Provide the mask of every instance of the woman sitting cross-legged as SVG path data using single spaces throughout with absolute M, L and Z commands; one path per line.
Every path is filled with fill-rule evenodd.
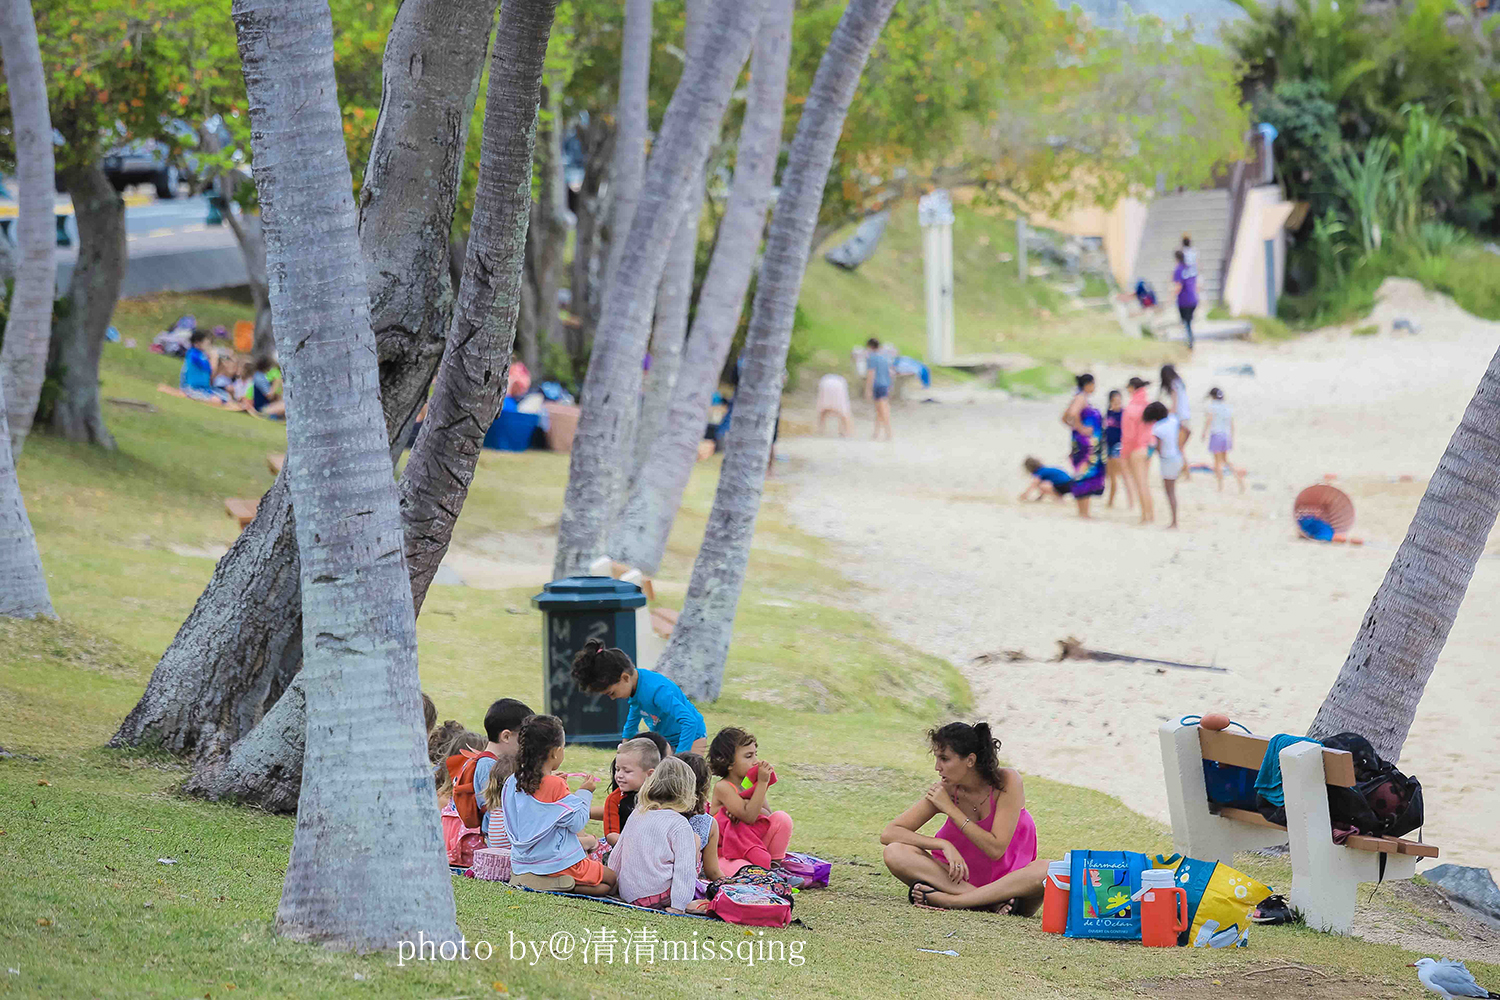
M 885 864 L 896 877 L 909 886 L 910 903 L 945 908 L 986 909 L 1025 916 L 1033 914 L 1041 904 L 1048 861 L 1037 859 L 1036 825 L 1027 810 L 1020 772 L 999 766 L 997 755 L 1000 743 L 991 737 L 989 725 L 953 722 L 928 733 L 939 779 L 918 801 L 886 826 L 881 835 Z M 934 836 L 922 835 L 921 828 L 939 814 L 947 819 Z

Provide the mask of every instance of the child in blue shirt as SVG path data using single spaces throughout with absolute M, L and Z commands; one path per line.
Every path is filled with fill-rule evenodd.
M 591 694 L 603 694 L 613 699 L 629 699 L 630 707 L 622 739 L 627 740 L 636 736 L 643 718 L 648 728 L 664 737 L 676 752 L 707 753 L 706 725 L 703 717 L 674 682 L 656 672 L 637 668 L 623 650 L 605 647 L 599 639 L 590 639 L 574 661 L 571 675 L 580 689 Z
M 180 376 L 180 388 L 186 393 L 192 396 L 222 398 L 215 390 L 213 383 L 213 365 L 204 348 L 210 338 L 206 331 L 195 331 L 190 337 L 190 346 L 183 363 Z

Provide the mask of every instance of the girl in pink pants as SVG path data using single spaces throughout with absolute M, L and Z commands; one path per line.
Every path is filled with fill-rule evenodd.
M 727 876 L 749 863 L 768 869 L 785 857 L 793 830 L 793 821 L 785 811 L 771 811 L 766 802 L 767 790 L 777 779 L 769 763 L 759 758 L 756 737 L 744 730 L 731 727 L 720 731 L 710 744 L 708 758 L 710 770 L 719 777 L 713 789 L 711 807 L 720 832 L 719 853 L 721 871 Z

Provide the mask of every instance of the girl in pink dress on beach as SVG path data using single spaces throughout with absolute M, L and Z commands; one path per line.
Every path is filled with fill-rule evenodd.
M 1021 775 L 1016 769 L 1000 767 L 997 754 L 1000 745 L 986 723 L 969 724 L 954 722 L 928 733 L 939 779 L 923 797 L 885 827 L 882 837 L 886 867 L 909 887 L 908 900 L 914 904 L 937 907 L 983 909 L 1028 916 L 1038 910 L 1042 897 L 1048 862 L 1037 858 L 1036 825 L 1026 808 Z M 940 813 L 946 820 L 933 837 L 921 833 L 921 828 Z

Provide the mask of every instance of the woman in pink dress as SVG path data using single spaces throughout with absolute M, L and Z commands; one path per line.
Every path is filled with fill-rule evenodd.
M 986 723 L 969 724 L 954 722 L 928 733 L 939 781 L 920 799 L 885 827 L 881 837 L 887 869 L 910 887 L 908 897 L 913 904 L 947 908 L 988 909 L 1025 916 L 1034 913 L 1041 904 L 1048 862 L 1037 858 L 1036 826 L 1026 809 L 1021 773 L 998 765 L 998 744 Z M 946 818 L 934 837 L 920 833 L 922 827 L 939 814 Z

